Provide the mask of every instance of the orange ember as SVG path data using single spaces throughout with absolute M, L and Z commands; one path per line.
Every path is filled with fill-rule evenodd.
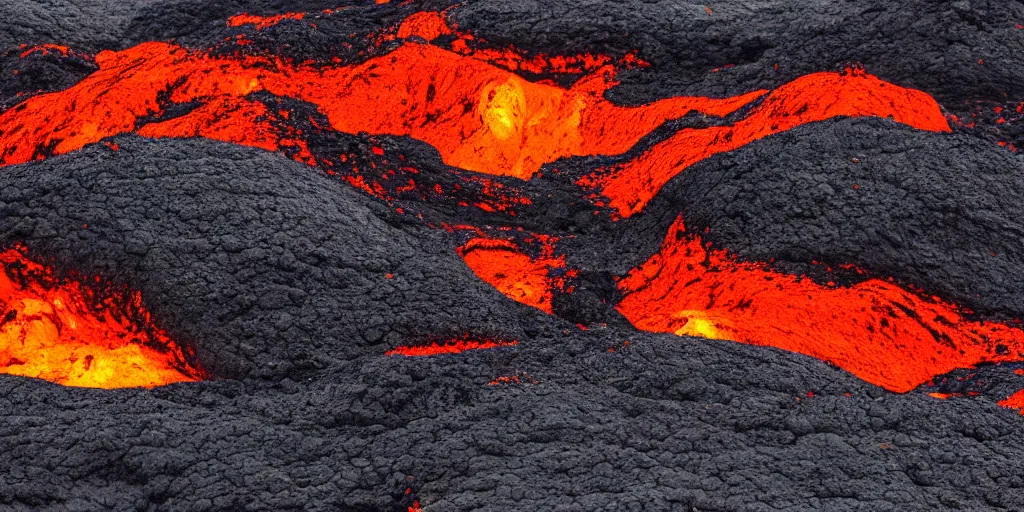
M 893 85 L 860 71 L 850 70 L 846 73 L 816 73 L 802 77 L 775 90 L 743 119 L 730 126 L 682 130 L 666 140 L 655 145 L 633 160 L 581 179 L 579 185 L 596 190 L 621 217 L 627 217 L 640 211 L 670 179 L 692 165 L 717 154 L 735 150 L 753 141 L 809 123 L 840 116 L 859 117 L 867 116 L 886 117 L 921 130 L 949 132 L 950 128 L 936 101 L 926 93 Z
M 495 386 L 507 384 L 509 385 L 516 384 L 540 384 L 540 381 L 525 373 L 521 373 L 516 375 L 506 375 L 497 377 L 489 382 L 488 381 L 488 386 Z
M 39 378 L 67 386 L 106 388 L 151 387 L 178 382 L 199 380 L 203 372 L 186 363 L 185 353 L 162 332 L 152 326 L 149 314 L 141 305 L 139 293 L 128 295 L 129 306 L 133 311 L 131 315 L 118 314 L 109 302 L 100 307 L 92 306 L 88 294 L 77 281 L 56 285 L 49 270 L 29 260 L 18 250 L 7 250 L 0 254 L 0 261 L 6 271 L 0 273 L 0 303 L 3 307 L 3 318 L 0 322 L 0 373 Z
M 705 249 L 698 237 L 686 235 L 682 222 L 677 219 L 659 253 L 618 282 L 625 297 L 616 308 L 641 330 L 689 335 L 776 347 L 832 362 L 864 380 L 895 392 L 906 392 L 940 374 L 986 362 L 1014 361 L 1024 358 L 1024 331 L 998 323 L 967 320 L 954 305 L 913 294 L 890 282 L 873 279 L 850 286 L 830 286 L 768 269 L 764 264 L 738 262 L 723 251 Z
M 435 342 L 428 345 L 401 346 L 387 352 L 384 354 L 389 356 L 398 355 L 410 357 L 421 356 L 431 356 L 447 354 L 456 354 L 471 350 L 483 350 L 517 345 L 518 341 L 480 341 L 463 339 L 440 343 Z
M 537 308 L 549 314 L 553 314 L 552 304 L 553 292 L 562 282 L 551 274 L 553 269 L 565 268 L 564 256 L 553 256 L 553 248 L 546 243 L 541 257 L 532 257 L 524 252 L 512 241 L 492 238 L 474 238 L 458 249 L 458 253 L 477 276 L 494 287 L 506 296 L 520 303 Z
M 1024 415 L 1024 390 L 1021 390 L 1003 400 L 998 402 L 999 405 L 1008 408 L 1020 410 L 1020 414 Z

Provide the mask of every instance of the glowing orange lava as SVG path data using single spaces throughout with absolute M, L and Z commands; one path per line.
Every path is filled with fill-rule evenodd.
M 165 43 L 147 43 L 119 52 L 103 51 L 94 58 L 100 69 L 68 90 L 33 97 L 0 115 L 0 164 L 14 164 L 72 151 L 110 136 L 134 131 L 150 137 L 209 137 L 273 150 L 280 148 L 285 137 L 268 126 L 269 115 L 247 97 L 261 91 L 314 104 L 328 119 L 332 129 L 345 133 L 408 136 L 435 146 L 447 164 L 487 174 L 530 178 L 545 164 L 570 156 L 620 155 L 665 122 L 694 111 L 717 117 L 725 116 L 765 95 L 761 90 L 731 98 L 675 97 L 636 107 L 619 107 L 602 97 L 613 84 L 614 68 L 605 64 L 567 89 L 545 82 L 531 82 L 488 62 L 487 49 L 465 50 L 466 56 L 431 45 L 407 41 L 390 53 L 353 66 L 296 64 L 276 59 L 248 56 L 216 57 Z M 623 217 L 636 212 L 673 176 L 696 161 L 799 125 L 836 116 L 886 116 L 922 129 L 949 130 L 936 104 L 927 94 L 897 87 L 859 72 L 845 74 L 827 73 L 810 74 L 776 90 L 746 118 L 731 126 L 683 130 L 630 162 L 582 180 L 580 184 L 597 190 Z M 419 13 L 408 18 L 398 28 L 398 36 L 436 38 L 450 30 L 439 13 Z M 177 121 L 160 119 L 172 104 L 197 104 L 196 111 Z M 286 138 L 295 158 L 308 163 L 312 160 L 303 143 L 292 136 Z M 538 66 L 568 66 L 571 60 L 544 58 Z M 604 57 L 582 58 L 585 67 L 603 62 Z M 250 17 L 240 17 L 233 23 L 257 23 Z
M 922 297 L 887 281 L 872 279 L 849 286 L 830 286 L 768 269 L 764 264 L 738 262 L 723 251 L 706 249 L 699 238 L 686 234 L 681 221 L 675 222 L 660 252 L 618 282 L 624 298 L 616 308 L 639 329 L 729 340 L 776 347 L 829 361 L 870 383 L 898 392 L 907 392 L 937 375 L 986 362 L 1024 360 L 1024 331 L 999 323 L 968 320 L 955 306 L 934 298 Z
M 87 291 L 76 281 L 58 284 L 49 270 L 27 259 L 21 251 L 11 249 L 0 253 L 4 272 L 0 272 L 0 304 L 4 308 L 0 324 L 0 373 L 39 378 L 67 386 L 106 388 L 149 387 L 200 379 L 203 373 L 186 361 L 185 353 L 161 331 L 152 326 L 149 314 L 142 306 L 139 293 L 126 295 L 127 309 L 115 308 L 115 299 L 96 306 Z
M 294 65 L 257 57 L 213 57 L 164 43 L 147 43 L 119 52 L 103 51 L 95 57 L 100 69 L 68 90 L 33 97 L 0 115 L 0 164 L 14 164 L 72 151 L 110 136 L 135 131 L 140 118 L 159 118 L 167 106 L 158 101 L 161 91 L 170 90 L 169 101 L 177 104 L 197 102 L 204 111 L 252 111 L 246 96 L 259 91 L 310 102 L 328 117 L 333 129 L 346 133 L 407 135 L 435 146 L 448 164 L 489 174 L 529 177 L 544 164 L 566 156 L 622 153 L 667 120 L 697 110 L 710 115 L 723 116 L 761 96 L 761 91 L 730 99 L 672 98 L 641 107 L 617 107 L 600 96 L 611 85 L 605 78 L 610 68 L 580 81 L 570 89 L 528 81 L 485 62 L 428 45 L 407 43 L 387 55 L 353 66 Z M 220 138 L 271 149 L 273 144 L 259 120 L 242 113 L 229 129 L 198 125 L 194 121 L 219 122 L 218 116 L 196 114 L 186 123 L 161 123 L 156 119 L 138 131 L 149 136 L 180 137 L 220 133 Z
M 428 345 L 419 345 L 401 346 L 386 352 L 385 355 L 391 356 L 398 355 L 410 357 L 427 356 L 433 356 L 447 354 L 456 354 L 472 350 L 483 350 L 517 345 L 518 341 L 494 341 L 486 340 L 482 341 L 466 339 L 459 339 L 441 343 L 434 342 Z
M 537 257 L 532 257 L 521 250 L 517 244 L 509 240 L 489 238 L 474 238 L 458 249 L 458 253 L 477 276 L 513 300 L 536 308 L 553 315 L 552 303 L 553 291 L 564 286 L 564 280 L 552 274 L 552 270 L 564 268 L 565 261 L 563 256 L 554 256 L 550 241 L 542 240 L 543 247 L 542 254 Z
M 71 55 L 72 51 L 69 47 L 61 45 L 51 44 L 43 44 L 30 47 L 25 44 L 21 45 L 22 52 L 19 57 L 23 59 L 34 53 L 38 52 L 47 55 L 53 53 L 57 53 L 64 57 Z
M 950 128 L 936 101 L 926 93 L 893 85 L 858 70 L 850 70 L 846 73 L 816 73 L 799 78 L 773 91 L 743 119 L 732 125 L 697 129 L 683 129 L 668 139 L 655 145 L 633 160 L 583 178 L 578 184 L 596 190 L 622 218 L 640 212 L 669 180 L 693 164 L 717 154 L 735 150 L 753 141 L 809 123 L 840 116 L 855 117 L 885 117 L 921 130 L 949 132 Z
M 301 20 L 305 17 L 305 13 L 285 13 L 280 15 L 268 16 L 261 16 L 257 15 L 241 14 L 233 16 L 227 20 L 227 25 L 231 27 L 239 27 L 245 25 L 253 25 L 260 30 L 273 26 L 287 19 L 297 20 Z
M 452 34 L 453 32 L 442 13 L 434 11 L 427 11 L 412 14 L 408 17 L 400 24 L 396 35 L 400 39 L 407 39 L 413 37 L 418 37 L 428 41 L 432 41 L 442 36 Z
M 999 405 L 1008 408 L 1020 410 L 1020 414 L 1024 415 L 1024 390 L 1021 390 L 1003 400 L 998 402 Z

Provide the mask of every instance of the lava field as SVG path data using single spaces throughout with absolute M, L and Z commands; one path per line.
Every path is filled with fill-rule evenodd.
M 8 0 L 0 3 L 0 446 L 0 510 L 675 511 L 1024 510 L 1024 153 L 1024 4 L 1018 0 L 534 0 Z

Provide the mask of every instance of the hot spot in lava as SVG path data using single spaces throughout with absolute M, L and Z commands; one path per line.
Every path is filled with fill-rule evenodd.
M 96 284 L 81 280 L 55 278 L 52 270 L 28 259 L 22 249 L 9 249 L 0 253 L 3 271 L 0 275 L 0 304 L 4 308 L 0 326 L 0 373 L 38 378 L 68 386 L 104 388 L 150 387 L 202 379 L 205 373 L 194 364 L 194 357 L 155 326 L 138 293 L 109 290 L 97 291 Z

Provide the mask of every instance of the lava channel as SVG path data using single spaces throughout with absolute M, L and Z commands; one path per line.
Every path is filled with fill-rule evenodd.
M 995 322 L 976 321 L 966 318 L 955 305 L 908 291 L 891 282 L 873 278 L 850 286 L 818 284 L 812 280 L 771 270 L 765 264 L 739 262 L 724 251 L 705 248 L 700 238 L 686 234 L 682 221 L 676 220 L 659 253 L 618 281 L 624 297 L 616 308 L 640 330 L 729 340 L 784 349 L 831 362 L 861 379 L 894 392 L 908 392 L 937 375 L 980 364 L 1024 360 L 1024 330 Z
M 298 132 L 286 114 L 271 111 L 251 95 L 261 93 L 312 104 L 335 131 L 348 134 L 407 136 L 434 146 L 446 164 L 479 173 L 529 179 L 544 165 L 569 156 L 623 155 L 665 122 L 695 112 L 717 117 L 727 116 L 763 98 L 768 91 L 756 91 L 730 98 L 674 97 L 635 107 L 617 106 L 603 97 L 614 84 L 615 66 L 590 67 L 611 60 L 606 57 L 544 58 L 518 61 L 467 46 L 468 35 L 454 40 L 451 50 L 420 42 L 452 33 L 439 14 L 421 13 L 408 18 L 395 33 L 409 38 L 388 54 L 350 65 L 289 62 L 276 57 L 242 55 L 216 56 L 167 43 L 149 42 L 118 52 L 104 51 L 94 56 L 98 70 L 67 90 L 30 97 L 0 115 L 0 165 L 16 164 L 73 151 L 117 134 L 134 133 L 148 137 L 202 137 L 278 151 L 307 164 L 316 164 L 308 146 L 309 135 Z M 895 86 L 859 71 L 809 74 L 772 92 L 744 118 L 730 126 L 682 130 L 632 160 L 581 178 L 578 183 L 623 217 L 638 212 L 670 178 L 697 161 L 799 125 L 838 116 L 879 116 L 926 130 L 950 130 L 935 101 L 925 93 Z M 498 61 L 532 71 L 560 72 L 577 65 L 591 72 L 566 89 L 547 81 L 531 82 L 494 63 Z M 380 197 L 386 193 L 354 178 L 353 184 Z M 182 117 L 168 118 L 187 104 L 193 110 Z
M 623 153 L 664 122 L 695 110 L 712 116 L 724 116 L 760 97 L 763 91 L 726 99 L 675 97 L 639 107 L 617 107 L 601 96 L 611 84 L 604 78 L 611 68 L 582 79 L 569 89 L 529 81 L 486 62 L 426 44 L 406 43 L 387 55 L 349 66 L 317 66 L 251 56 L 215 57 L 166 43 L 146 43 L 120 52 L 102 51 L 94 58 L 100 69 L 67 90 L 31 97 L 0 115 L 0 164 L 15 164 L 73 151 L 111 136 L 133 132 L 149 137 L 203 137 L 275 150 L 274 133 L 244 113 L 253 111 L 247 96 L 261 91 L 314 104 L 337 132 L 353 134 L 408 136 L 434 146 L 448 165 L 488 174 L 529 178 L 545 164 L 563 157 Z M 160 119 L 170 106 L 198 103 L 188 121 Z M 213 127 L 235 111 L 241 111 L 227 130 Z
M 181 382 L 202 380 L 204 372 L 191 362 L 194 358 L 153 325 L 150 315 L 142 305 L 139 293 L 110 292 L 101 302 L 91 288 L 76 280 L 57 280 L 50 269 L 28 259 L 21 250 L 10 249 L 0 253 L 4 272 L 0 272 L 0 305 L 3 309 L 0 325 L 0 373 L 44 379 L 64 386 L 107 388 L 151 387 Z
M 816 73 L 799 78 L 773 91 L 744 118 L 732 125 L 695 129 L 683 129 L 630 161 L 597 171 L 579 180 L 579 185 L 595 190 L 603 199 L 601 203 L 611 207 L 619 217 L 626 218 L 641 211 L 669 180 L 694 164 L 717 154 L 735 150 L 756 140 L 792 129 L 801 125 L 837 117 L 882 117 L 922 130 L 937 132 L 949 132 L 950 128 L 936 101 L 926 93 L 889 84 L 858 69 L 850 69 L 843 73 Z

